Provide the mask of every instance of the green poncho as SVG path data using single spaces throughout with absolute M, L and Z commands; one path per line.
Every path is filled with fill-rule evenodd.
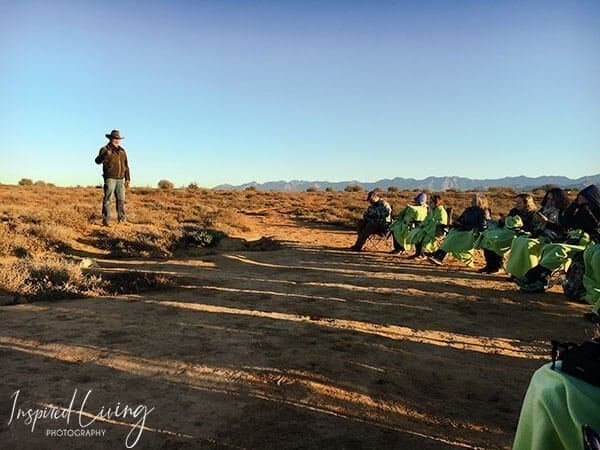
M 543 240 L 529 237 L 525 235 L 517 236 L 512 242 L 508 259 L 505 268 L 506 272 L 521 280 L 529 270 L 538 265 L 540 260 L 545 243 Z
M 423 245 L 423 250 L 429 252 L 434 252 L 437 248 L 437 237 L 440 236 L 439 231 L 439 225 L 448 225 L 448 214 L 443 206 L 438 206 L 430 212 L 422 223 L 408 233 L 408 243 L 412 245 L 420 243 Z
M 600 389 L 579 379 L 552 369 L 550 364 L 546 364 L 536 371 L 532 377 L 524 400 L 513 445 L 513 450 L 583 450 L 582 425 L 587 424 L 596 430 L 600 430 Z M 561 367 L 559 361 L 556 367 Z
M 510 249 L 512 242 L 516 235 L 515 229 L 523 227 L 523 222 L 520 216 L 516 216 L 510 216 L 506 218 L 504 228 L 497 225 L 492 225 L 482 232 L 477 240 L 476 247 L 492 251 L 502 257 Z
M 548 244 L 544 246 L 541 260 L 539 264 L 543 267 L 553 272 L 563 266 L 567 270 L 572 258 L 578 253 L 584 251 L 590 240 L 589 235 L 580 230 L 576 230 L 569 234 L 569 241 L 577 241 L 577 244 L 554 243 Z
M 463 231 L 453 228 L 448 233 L 440 246 L 440 250 L 452 254 L 452 256 L 470 266 L 473 264 L 473 251 L 476 239 L 477 230 Z
M 409 245 L 408 237 L 412 224 L 416 222 L 423 222 L 427 216 L 428 209 L 426 205 L 421 206 L 409 205 L 401 211 L 400 211 L 393 222 L 390 227 L 395 239 L 404 249 Z
M 594 305 L 593 311 L 600 314 L 600 244 L 596 244 L 588 247 L 584 252 L 584 257 L 585 271 L 583 280 L 583 284 L 586 292 L 584 297 L 590 304 Z

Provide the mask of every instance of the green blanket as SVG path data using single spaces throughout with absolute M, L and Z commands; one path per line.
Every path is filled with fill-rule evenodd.
M 440 249 L 447 253 L 449 253 L 457 259 L 463 262 L 469 266 L 473 265 L 473 253 L 476 237 L 476 233 L 474 230 L 468 231 L 463 231 L 453 228 L 448 233 L 440 246 Z
M 586 292 L 584 297 L 590 304 L 594 305 L 593 311 L 600 314 L 600 244 L 596 244 L 588 247 L 584 252 L 584 257 L 585 271 L 583 280 L 583 284 Z
M 506 217 L 505 226 L 492 225 L 482 232 L 479 237 L 476 244 L 476 248 L 484 249 L 492 251 L 500 256 L 504 256 L 505 253 L 510 250 L 512 242 L 516 235 L 516 229 L 523 227 L 523 221 L 519 215 Z
M 409 205 L 398 213 L 390 227 L 394 237 L 394 239 L 405 249 L 409 246 L 408 237 L 414 223 L 421 222 L 426 219 L 428 210 L 427 206 L 423 206 Z
M 512 242 L 509 255 L 505 267 L 506 272 L 521 280 L 529 270 L 539 264 L 544 246 L 544 242 L 540 239 L 533 238 L 523 235 L 521 236 L 517 236 Z
M 575 230 L 569 233 L 569 242 L 576 242 L 574 243 L 554 243 L 545 245 L 543 249 L 542 257 L 539 264 L 552 272 L 562 267 L 567 270 L 571 262 L 571 259 L 578 253 L 584 251 L 587 246 L 590 242 L 590 238 L 588 234 L 580 230 Z
M 438 249 L 437 238 L 441 235 L 439 229 L 440 225 L 448 225 L 448 214 L 443 206 L 438 206 L 430 212 L 422 223 L 409 232 L 408 238 L 407 240 L 409 244 L 414 245 L 420 243 L 423 245 L 423 250 L 427 252 L 433 252 Z
M 512 450 L 583 450 L 583 441 L 581 428 L 583 424 L 589 425 L 596 430 L 600 430 L 600 389 L 583 381 L 550 368 L 550 364 L 546 364 L 536 371 L 532 377 L 523 404 Z M 561 367 L 559 362 L 556 367 Z

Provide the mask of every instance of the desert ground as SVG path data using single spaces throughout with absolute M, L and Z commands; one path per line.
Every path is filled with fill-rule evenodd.
M 7 304 L 0 308 L 1 327 L 0 447 L 13 449 L 52 448 L 125 448 L 136 417 L 99 418 L 88 428 L 105 429 L 104 437 L 47 437 L 48 428 L 81 428 L 75 423 L 40 418 L 34 429 L 21 418 L 9 424 L 16 391 L 21 409 L 41 409 L 53 404 L 66 409 L 77 388 L 76 411 L 85 392 L 92 391 L 85 405 L 86 421 L 115 404 L 152 407 L 135 448 L 296 449 L 302 448 L 379 449 L 510 448 L 522 400 L 532 373 L 549 359 L 549 339 L 580 341 L 592 334 L 591 326 L 582 317 L 589 307 L 569 302 L 557 286 L 545 294 L 521 294 L 505 275 L 481 275 L 453 260 L 443 267 L 388 254 L 385 246 L 358 254 L 345 251 L 356 237 L 350 226 L 365 206 L 364 193 L 305 193 L 217 192 L 197 189 L 155 190 L 133 189 L 128 198 L 130 224 L 100 228 L 101 189 L 71 188 L 0 186 L 0 296 Z M 493 211 L 508 212 L 513 193 L 497 191 L 491 195 Z M 203 229 L 216 229 L 227 234 L 214 242 L 189 239 L 190 228 L 194 237 Z M 447 193 L 447 202 L 459 210 L 467 205 L 470 193 Z M 387 193 L 396 210 L 415 193 Z M 99 267 L 80 269 L 82 261 L 94 261 Z M 120 280 L 121 284 L 103 285 L 103 279 Z

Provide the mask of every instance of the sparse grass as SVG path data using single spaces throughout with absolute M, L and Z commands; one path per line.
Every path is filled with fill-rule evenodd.
M 322 192 L 300 193 L 264 192 L 251 189 L 243 191 L 217 191 L 194 188 L 166 190 L 152 188 L 135 188 L 128 191 L 127 202 L 128 218 L 132 224 L 130 228 L 111 228 L 104 234 L 109 238 L 122 238 L 127 241 L 146 243 L 149 249 L 158 248 L 157 254 L 163 253 L 159 248 L 168 247 L 172 239 L 167 235 L 177 228 L 190 224 L 202 229 L 215 229 L 230 234 L 251 231 L 252 223 L 247 213 L 271 211 L 290 215 L 298 219 L 323 224 L 352 228 L 367 206 L 364 192 Z M 97 237 L 97 226 L 101 222 L 100 209 L 102 190 L 93 188 L 60 188 L 45 186 L 32 186 L 24 187 L 1 185 L 0 190 L 0 256 L 14 255 L 14 248 L 20 246 L 24 248 L 23 257 L 48 252 L 67 251 L 74 241 Z M 498 188 L 488 192 L 492 210 L 496 214 L 508 212 L 513 205 L 514 190 Z M 470 203 L 472 192 L 441 192 L 445 204 L 459 213 Z M 414 191 L 393 191 L 382 194 L 396 212 L 412 201 Z M 535 191 L 538 203 L 543 195 L 543 191 Z
M 133 188 L 127 194 L 127 207 L 130 225 L 100 228 L 102 190 L 94 187 L 61 188 L 42 184 L 23 186 L 0 185 L 0 260 L 15 257 L 21 260 L 7 262 L 0 271 L 0 290 L 31 298 L 57 298 L 73 296 L 101 295 L 123 291 L 97 275 L 83 273 L 79 267 L 68 260 L 68 255 L 84 244 L 110 251 L 111 257 L 151 257 L 162 258 L 182 255 L 193 249 L 215 246 L 223 237 L 252 231 L 252 215 L 283 214 L 308 223 L 353 229 L 367 206 L 364 192 L 321 192 L 299 193 L 265 192 L 250 188 L 244 191 L 216 191 L 198 188 L 193 184 L 186 189 Z M 508 212 L 513 205 L 514 190 L 498 188 L 487 192 L 494 215 Z M 470 203 L 472 192 L 447 192 L 441 193 L 446 206 L 453 207 L 455 217 Z M 396 213 L 413 200 L 415 192 L 392 190 L 383 194 Z M 271 241 L 262 240 L 245 249 L 250 250 L 272 250 L 278 246 Z M 150 282 L 147 278 L 145 286 L 161 285 L 160 279 Z M 538 203 L 545 192 L 538 190 L 534 194 Z
M 158 274 L 153 272 L 130 271 L 128 272 L 113 272 L 103 273 L 102 276 L 106 283 L 106 289 L 109 295 L 134 294 L 138 294 L 145 291 L 171 288 L 176 286 L 175 280 L 162 274 Z
M 147 226 L 140 226 L 133 229 L 122 229 L 108 228 L 95 231 L 92 235 L 94 244 L 99 248 L 110 251 L 110 255 L 115 258 L 130 257 L 157 258 L 165 258 L 171 256 L 171 250 L 176 240 L 176 235 L 174 231 L 170 229 L 163 229 Z
M 95 296 L 106 294 L 106 284 L 100 276 L 84 273 L 78 264 L 70 262 L 65 259 L 52 256 L 44 256 L 46 257 L 21 259 L 5 265 L 0 269 L 0 289 L 10 294 L 32 300 L 52 300 L 64 298 Z
M 63 257 L 48 256 L 33 258 L 24 258 L 0 266 L 0 291 L 27 301 L 54 300 L 69 298 L 79 298 L 95 296 L 129 294 L 152 290 L 168 288 L 175 285 L 174 280 L 164 275 L 155 273 L 134 271 L 126 272 L 102 272 L 94 270 L 84 271 L 78 263 Z

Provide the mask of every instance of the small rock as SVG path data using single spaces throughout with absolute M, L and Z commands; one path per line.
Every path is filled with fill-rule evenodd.
M 86 258 L 82 259 L 79 265 L 80 265 L 80 267 L 85 269 L 90 268 L 97 268 L 101 267 L 99 265 L 94 259 L 90 258 Z

